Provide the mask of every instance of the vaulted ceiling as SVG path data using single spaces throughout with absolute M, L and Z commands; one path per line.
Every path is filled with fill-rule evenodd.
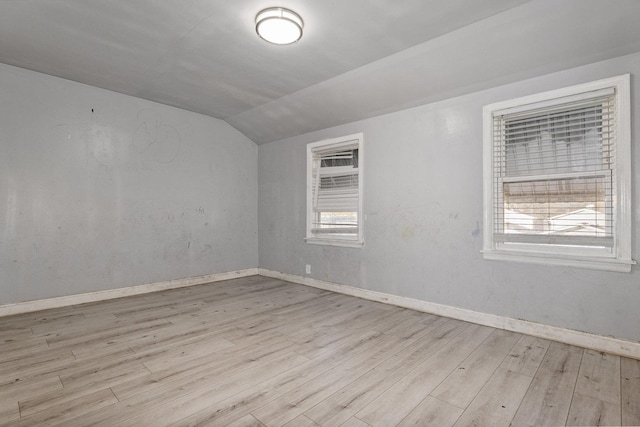
M 0 62 L 155 101 L 223 119 L 257 143 L 264 143 L 457 95 L 621 55 L 640 51 L 640 0 L 378 0 L 318 1 L 284 0 L 276 5 L 296 10 L 305 20 L 304 36 L 296 45 L 272 46 L 256 36 L 253 18 L 259 10 L 276 4 L 263 0 L 139 0 L 119 1 L 97 0 L 4 0 L 0 2 Z

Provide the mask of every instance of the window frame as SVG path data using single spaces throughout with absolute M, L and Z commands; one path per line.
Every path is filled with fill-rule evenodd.
M 363 218 L 364 160 L 364 143 L 363 132 L 350 135 L 318 141 L 307 144 L 307 175 L 306 190 L 307 196 L 306 235 L 305 240 L 307 243 L 314 244 L 360 248 L 364 245 Z M 358 205 L 357 216 L 358 220 L 356 236 L 336 236 L 328 233 L 327 237 L 321 236 L 312 231 L 315 213 L 313 207 L 313 165 L 314 153 L 337 149 L 354 145 L 354 141 L 357 141 L 358 151 Z
M 631 128 L 630 105 L 630 74 L 618 76 L 486 105 L 483 109 L 483 218 L 484 225 L 483 258 L 490 260 L 504 260 L 622 272 L 630 272 L 635 262 L 631 257 L 632 218 L 631 213 L 632 200 L 631 183 Z M 508 110 L 528 111 L 546 107 L 551 107 L 569 103 L 572 98 L 612 87 L 616 94 L 615 102 L 616 114 L 615 130 L 616 134 L 615 147 L 616 153 L 614 166 L 616 191 L 614 205 L 615 211 L 613 233 L 614 243 L 613 248 L 599 248 L 580 246 L 526 243 L 508 244 L 496 242 L 494 238 L 494 172 L 493 156 L 494 144 L 494 117 Z

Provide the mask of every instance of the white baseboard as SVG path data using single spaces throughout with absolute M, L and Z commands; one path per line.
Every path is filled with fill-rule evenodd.
M 256 275 L 260 275 L 361 298 L 478 324 L 525 334 L 640 360 L 640 342 L 619 339 L 517 319 L 469 310 L 350 286 L 259 268 L 241 270 L 207 275 L 94 292 L 10 304 L 0 305 L 0 317 L 111 299 L 203 284 Z
M 203 284 L 244 277 L 248 276 L 257 275 L 257 268 L 249 269 L 185 278 L 134 286 L 59 297 L 23 302 L 0 305 L 0 317 L 74 305 L 148 293 Z
M 445 305 L 358 288 L 310 278 L 268 270 L 260 268 L 257 273 L 264 276 L 278 279 L 379 302 L 478 324 L 525 334 L 617 355 L 640 360 L 640 342 L 625 340 L 568 329 L 517 319 L 474 311 Z

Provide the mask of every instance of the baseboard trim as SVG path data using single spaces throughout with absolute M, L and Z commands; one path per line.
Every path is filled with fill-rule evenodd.
M 248 269 L 205 275 L 146 284 L 114 289 L 57 297 L 38 300 L 0 305 L 0 317 L 62 307 L 123 297 L 191 286 L 256 275 L 258 270 L 256 267 Z
M 573 345 L 640 360 L 640 342 L 631 341 L 547 325 L 524 320 L 489 314 L 441 304 L 364 289 L 260 268 L 247 269 L 152 283 L 108 290 L 16 303 L 0 305 L 0 317 L 124 297 L 215 282 L 256 275 L 260 275 L 365 299 L 478 324 L 525 334 Z
M 424 301 L 330 282 L 259 268 L 258 274 L 264 276 L 344 294 L 383 303 L 437 315 L 524 334 L 608 353 L 640 360 L 640 342 L 631 341 L 584 332 L 517 319 L 469 310 L 461 308 Z

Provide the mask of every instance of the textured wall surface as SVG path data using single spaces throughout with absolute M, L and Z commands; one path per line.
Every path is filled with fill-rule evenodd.
M 499 261 L 487 261 L 482 258 L 482 106 L 490 103 L 626 73 L 632 73 L 633 230 L 633 256 L 637 258 L 640 250 L 638 237 L 640 208 L 639 153 L 636 141 L 640 131 L 637 109 L 640 104 L 640 93 L 635 80 L 640 73 L 640 54 L 634 54 L 500 87 L 259 146 L 259 251 L 261 268 L 304 276 L 306 264 L 311 264 L 313 278 L 479 311 L 626 339 L 640 340 L 640 270 L 634 266 L 632 273 L 617 273 Z M 364 221 L 365 247 L 360 249 L 305 244 L 306 144 L 310 142 L 363 131 L 365 144 Z
M 209 117 L 5 65 L 0 65 L 0 304 L 53 297 L 257 267 L 257 146 L 226 123 Z

